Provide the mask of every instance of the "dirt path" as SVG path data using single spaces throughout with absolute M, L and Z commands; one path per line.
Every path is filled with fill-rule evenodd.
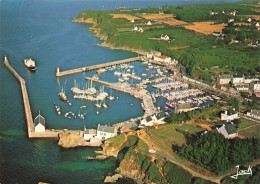
M 165 158 L 169 159 L 167 160 L 179 166 L 190 173 L 193 176 L 199 177 L 206 180 L 209 180 L 216 183 L 220 184 L 220 181 L 225 177 L 231 174 L 233 172 L 231 171 L 224 175 L 213 177 L 215 176 L 206 176 L 192 169 L 176 160 L 174 156 L 171 154 L 161 149 L 161 148 L 154 144 L 150 137 L 145 133 L 147 132 L 142 132 L 139 138 L 143 141 L 148 145 L 149 149 L 155 149 L 157 152 L 159 154 Z

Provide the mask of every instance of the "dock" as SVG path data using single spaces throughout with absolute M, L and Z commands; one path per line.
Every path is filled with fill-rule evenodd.
M 89 77 L 85 77 L 85 79 L 89 80 L 105 85 L 110 88 L 115 90 L 130 94 L 131 95 L 136 97 L 142 99 L 142 107 L 145 112 L 144 117 L 157 113 L 158 111 L 154 105 L 152 98 L 150 94 L 147 90 L 143 89 L 137 89 L 132 87 L 128 84 L 124 83 L 111 83 L 94 78 Z
M 68 75 L 84 72 L 88 71 L 95 70 L 106 67 L 110 67 L 110 66 L 123 64 L 137 61 L 142 61 L 141 57 L 136 57 L 132 58 L 121 60 L 111 62 L 102 64 L 93 65 L 91 66 L 78 68 L 70 70 L 64 71 L 63 72 L 57 71 L 56 76 L 59 77 L 63 76 Z

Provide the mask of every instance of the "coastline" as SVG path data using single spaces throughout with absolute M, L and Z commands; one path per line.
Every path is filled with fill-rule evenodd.
M 90 32 L 94 33 L 94 36 L 98 38 L 102 41 L 104 41 L 100 44 L 96 44 L 97 46 L 104 47 L 108 48 L 112 50 L 120 50 L 127 51 L 142 55 L 146 55 L 148 52 L 143 50 L 133 49 L 132 49 L 128 47 L 116 47 L 112 44 L 106 42 L 108 38 L 108 36 L 107 35 L 103 35 L 99 32 L 102 31 L 98 28 L 96 28 L 97 24 L 98 23 L 94 22 L 92 18 L 87 18 L 89 19 L 85 20 L 82 18 L 79 19 L 73 18 L 72 23 L 87 24 L 92 24 L 92 26 L 87 30 Z

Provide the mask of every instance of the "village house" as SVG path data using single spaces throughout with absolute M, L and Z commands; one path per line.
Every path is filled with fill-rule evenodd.
M 84 128 L 84 139 L 89 140 L 96 137 L 97 135 L 97 130 L 95 129 L 88 129 Z
M 111 127 L 106 125 L 102 125 L 98 124 L 97 133 L 96 139 L 97 138 L 101 140 L 106 140 L 112 137 L 117 136 L 117 128 L 115 127 Z
M 152 50 L 150 52 L 146 54 L 146 57 L 150 59 L 152 59 L 155 55 L 160 56 L 161 56 L 161 52 L 156 51 Z
M 228 23 L 234 22 L 234 19 L 228 19 Z
M 218 84 L 221 85 L 225 85 L 230 83 L 231 79 L 230 75 L 221 75 L 223 76 L 219 76 L 217 79 Z
M 149 19 L 149 21 L 144 24 L 148 25 L 152 25 L 151 21 Z
M 260 110 L 258 109 L 259 110 L 253 109 L 249 112 L 248 111 L 246 115 L 255 119 L 256 119 L 260 120 Z
M 238 113 L 236 112 L 232 109 L 228 110 L 227 110 L 222 113 L 221 114 L 221 120 L 226 121 L 233 121 L 234 119 L 238 119 L 239 117 L 238 118 Z
M 247 84 L 237 84 L 239 85 L 235 85 L 235 89 L 238 91 L 248 91 L 249 89 L 249 85 Z
M 220 37 L 224 36 L 225 35 L 221 33 L 223 32 L 218 32 L 214 31 L 212 34 L 213 36 Z
M 165 124 L 165 122 L 163 121 L 167 115 L 164 111 L 162 111 L 156 114 L 154 114 L 145 118 L 140 121 L 140 124 L 146 126 L 152 126 L 161 124 Z
M 258 22 L 255 24 L 256 29 L 257 28 L 260 26 L 260 24 Z
M 251 82 L 250 84 L 250 88 L 254 91 L 260 91 L 260 81 L 256 81 L 258 82 Z
M 244 75 L 234 74 L 232 75 L 231 76 L 231 83 L 234 84 L 242 84 L 244 81 L 244 77 L 245 79 Z
M 220 128 L 217 128 L 217 131 L 221 134 L 227 139 L 231 139 L 237 136 L 238 134 L 236 128 L 230 123 L 225 125 L 224 123 Z
M 168 35 L 164 35 L 162 34 L 160 39 L 162 40 L 166 40 L 166 41 L 170 40 L 170 37 Z
M 256 82 L 260 80 L 257 78 L 245 78 L 244 81 L 245 84 L 250 84 L 252 82 Z
M 247 20 L 247 22 L 251 23 L 252 19 L 249 17 Z
M 170 64 L 171 62 L 171 57 L 165 56 L 163 56 L 155 55 L 154 58 L 155 61 L 164 62 L 162 63 Z
M 133 23 L 136 21 L 133 19 L 131 19 L 130 22 Z
M 142 27 L 134 26 L 132 29 L 132 31 L 137 32 L 143 32 L 143 31 Z
M 34 122 L 35 132 L 45 132 L 45 118 L 44 117 L 40 115 L 40 111 L 39 114 L 35 119 Z

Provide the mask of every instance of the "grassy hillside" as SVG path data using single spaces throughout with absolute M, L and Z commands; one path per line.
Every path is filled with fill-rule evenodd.
M 260 7 L 254 4 L 236 3 L 231 4 L 190 5 L 174 6 L 163 6 L 159 8 L 132 9 L 126 10 L 119 9 L 112 11 L 89 11 L 83 12 L 75 19 L 81 19 L 86 20 L 90 18 L 96 23 L 94 27 L 98 31 L 100 35 L 104 35 L 107 39 L 105 43 L 118 47 L 125 47 L 133 49 L 137 49 L 146 51 L 155 50 L 161 51 L 165 55 L 178 59 L 180 63 L 186 67 L 187 73 L 194 77 L 200 78 L 209 81 L 219 74 L 228 73 L 243 73 L 252 76 L 260 73 L 259 48 L 248 47 L 248 43 L 254 42 L 260 39 L 259 33 L 252 22 L 251 26 L 231 23 L 223 31 L 226 35 L 224 40 L 219 39 L 211 35 L 206 35 L 190 30 L 185 29 L 182 25 L 169 25 L 164 22 L 173 20 L 170 18 L 160 19 L 152 19 L 152 25 L 146 25 L 147 20 L 145 16 L 153 14 L 158 15 L 159 11 L 172 16 L 179 20 L 184 21 L 188 24 L 192 22 L 209 21 L 213 21 L 217 24 L 228 23 L 228 19 L 234 19 L 236 23 L 246 23 L 246 20 L 249 15 L 259 15 L 259 11 Z M 113 18 L 112 14 L 122 14 L 136 17 L 135 23 L 131 23 L 125 18 Z M 172 42 L 159 40 L 161 34 L 166 34 L 176 41 Z M 134 25 L 142 27 L 145 32 L 133 32 L 131 30 Z M 240 43 L 232 44 L 229 43 L 233 40 L 238 40 Z M 235 17 L 229 14 L 235 11 L 237 15 Z M 211 11 L 219 13 L 216 15 L 210 15 Z M 177 50 L 178 47 L 185 47 L 187 48 Z

